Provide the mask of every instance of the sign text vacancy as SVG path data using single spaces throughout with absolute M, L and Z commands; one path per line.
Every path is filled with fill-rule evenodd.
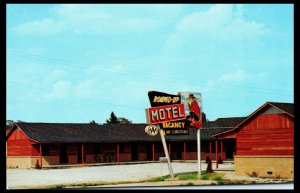
M 172 105 L 160 106 L 156 107 L 152 107 L 147 109 L 147 120 L 149 124 L 155 124 L 168 122 L 173 121 L 182 120 L 186 119 L 186 116 L 184 110 L 184 104 L 174 104 Z

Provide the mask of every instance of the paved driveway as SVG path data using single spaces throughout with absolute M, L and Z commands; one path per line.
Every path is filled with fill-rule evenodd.
M 90 182 L 101 181 L 109 182 L 116 181 L 120 181 L 141 180 L 147 178 L 165 175 L 169 174 L 168 170 L 167 163 L 151 163 L 147 164 L 118 165 L 103 166 L 85 167 L 76 168 L 39 170 L 35 169 L 7 169 L 7 189 L 13 188 L 19 186 L 28 186 L 51 185 L 70 183 Z M 197 163 L 172 163 L 173 170 L 175 174 L 179 173 L 197 171 Z M 234 165 L 230 164 L 221 164 L 218 169 L 232 169 Z M 206 170 L 206 164 L 202 162 L 202 170 Z M 213 164 L 214 169 L 215 164 Z

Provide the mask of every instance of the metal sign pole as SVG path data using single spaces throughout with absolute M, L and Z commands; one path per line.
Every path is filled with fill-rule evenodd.
M 197 129 L 197 149 L 198 153 L 197 151 L 198 157 L 197 155 L 198 159 L 198 176 L 201 176 L 201 149 L 200 138 L 201 132 L 200 134 L 200 129 Z
M 168 167 L 171 178 L 174 178 L 173 170 L 171 164 L 169 155 L 167 147 L 165 138 L 163 128 L 162 130 L 158 124 L 157 126 L 160 132 L 162 142 L 166 158 L 167 158 L 168 163 Z

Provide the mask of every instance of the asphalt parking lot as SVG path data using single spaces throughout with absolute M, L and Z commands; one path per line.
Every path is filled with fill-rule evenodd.
M 55 169 L 7 169 L 7 188 L 11 189 L 22 186 L 28 187 L 63 184 L 73 183 L 96 182 L 102 181 L 104 182 L 123 181 L 140 180 L 152 177 L 167 175 L 169 174 L 167 163 L 150 163 L 146 164 L 118 165 L 103 166 L 81 167 L 77 168 Z M 173 170 L 175 174 L 178 173 L 197 171 L 197 163 L 172 163 Z M 233 164 L 220 164 L 218 169 L 233 169 Z M 202 162 L 202 170 L 206 170 L 206 164 Z M 213 164 L 213 168 L 216 166 Z

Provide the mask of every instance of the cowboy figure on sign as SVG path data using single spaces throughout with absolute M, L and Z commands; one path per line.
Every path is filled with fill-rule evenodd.
M 189 116 L 187 116 L 187 119 L 190 124 L 189 125 L 198 129 L 202 127 L 202 118 L 200 110 L 200 108 L 197 101 L 194 99 L 196 98 L 193 94 L 189 94 L 188 101 L 188 105 L 190 112 L 189 111 Z

